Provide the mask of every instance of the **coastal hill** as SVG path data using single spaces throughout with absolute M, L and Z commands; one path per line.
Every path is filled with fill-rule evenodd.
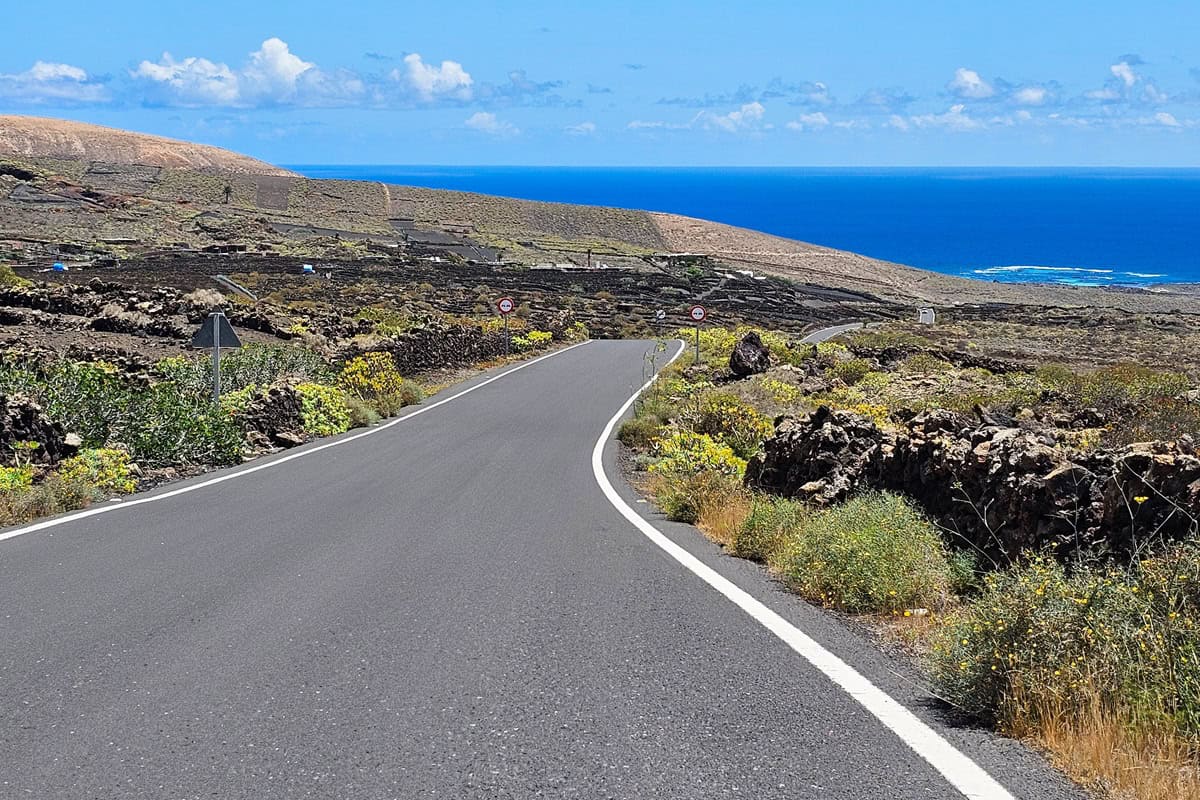
M 0 115 L 0 157 L 54 158 L 118 164 L 197 169 L 234 173 L 274 175 L 288 175 L 292 173 L 261 161 L 220 148 L 72 121 L 24 116 Z
M 390 185 L 379 182 L 312 179 L 221 149 L 77 123 L 28 117 L 0 116 L 0 260 L 33 268 L 59 258 L 70 258 L 81 266 L 115 261 L 123 264 L 176 263 L 191 253 L 324 259 L 352 264 L 413 264 L 420 259 L 474 264 L 486 268 L 607 269 L 637 274 L 666 273 L 694 281 L 693 296 L 713 299 L 726 295 L 751 306 L 763 292 L 731 286 L 749 273 L 786 278 L 801 308 L 827 308 L 830 303 L 864 303 L 909 308 L 917 304 L 1111 309 L 1141 313 L 1189 311 L 1196 300 L 1184 287 L 1141 290 L 991 282 L 949 276 L 709 221 L 646 211 L 530 201 L 463 192 Z M 847 307 L 846 317 L 863 318 Z

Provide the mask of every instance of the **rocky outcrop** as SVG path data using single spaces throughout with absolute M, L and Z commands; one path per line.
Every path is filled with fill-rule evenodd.
M 76 453 L 81 443 L 78 436 L 67 433 L 59 423 L 52 422 L 38 403 L 23 395 L 0 395 L 0 460 L 6 465 L 29 463 L 51 465 Z M 24 449 L 19 446 L 25 443 L 36 443 L 36 448 Z
M 304 443 L 302 411 L 302 398 L 296 387 L 289 385 L 278 385 L 254 396 L 239 416 L 245 428 L 247 443 L 252 449 L 263 450 L 279 447 L 288 448 Z
M 729 364 L 731 372 L 740 377 L 745 377 L 767 371 L 770 367 L 770 360 L 769 349 L 756 331 L 750 331 L 744 335 L 734 347 L 730 355 Z
M 1118 449 L 1080 453 L 1061 446 L 1054 430 L 987 424 L 942 410 L 913 414 L 897 428 L 884 430 L 860 415 L 822 407 L 810 415 L 779 420 L 775 434 L 747 467 L 746 483 L 761 490 L 822 504 L 837 502 L 862 489 L 899 491 L 914 498 L 950 534 L 1000 560 L 1011 559 L 1023 550 L 1053 544 L 1065 553 L 1082 547 L 1125 555 L 1148 537 L 1180 537 L 1194 530 L 1200 514 L 1200 462 L 1192 440 L 1137 444 Z

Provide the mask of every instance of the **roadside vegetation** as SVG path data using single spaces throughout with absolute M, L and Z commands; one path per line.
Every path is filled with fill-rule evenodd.
M 776 415 L 812 412 L 821 406 L 851 411 L 881 426 L 895 426 L 918 410 L 943 409 L 988 419 L 1070 418 L 1075 425 L 1053 446 L 1071 454 L 1153 440 L 1191 442 L 1200 432 L 1200 407 L 1188 397 L 1192 382 L 1185 373 L 1120 363 L 1081 371 L 1058 365 L 988 368 L 979 363 L 957 363 L 915 332 L 883 329 L 815 347 L 789 345 L 782 336 L 760 332 L 775 365 L 765 373 L 738 380 L 724 368 L 742 331 L 703 331 L 701 366 L 686 353 L 642 397 L 618 436 L 631 449 L 642 485 L 670 519 L 693 523 L 732 555 L 761 562 L 782 582 L 810 602 L 858 616 L 911 651 L 926 671 L 934 693 L 963 712 L 1048 748 L 1058 765 L 1087 786 L 1121 797 L 1155 800 L 1200 797 L 1200 543 L 1194 509 L 1178 505 L 1171 515 L 1187 520 L 1185 536 L 1166 539 L 1156 530 L 1135 530 L 1131 554 L 1082 549 L 1060 552 L 1053 542 L 997 560 L 972 549 L 906 497 L 861 486 L 841 503 L 819 505 L 753 491 L 743 484 L 747 462 L 771 435 Z M 1147 497 L 1130 497 L 1133 518 Z M 665 347 L 647 359 L 665 362 Z
M 212 402 L 212 357 L 191 352 L 160 359 L 148 370 L 99 361 L 83 361 L 60 357 L 24 357 L 10 353 L 0 360 L 0 411 L 8 418 L 0 433 L 0 526 L 23 524 L 39 517 L 66 512 L 186 475 L 233 464 L 284 447 L 377 423 L 424 399 L 427 387 L 401 372 L 393 355 L 385 349 L 331 356 L 305 344 L 252 344 L 224 353 L 220 361 L 222 392 L 219 404 Z M 513 356 L 550 348 L 555 338 L 551 333 L 522 327 L 510 344 Z M 490 333 L 496 324 L 461 320 L 455 324 Z M 406 329 L 402 320 L 387 318 L 391 335 Z M 586 337 L 586 330 L 571 329 L 569 335 Z M 388 339 L 377 335 L 371 343 L 387 345 Z

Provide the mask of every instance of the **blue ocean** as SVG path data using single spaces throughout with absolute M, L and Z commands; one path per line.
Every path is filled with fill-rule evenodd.
M 344 166 L 301 165 L 291 168 L 310 177 L 355 179 L 469 191 L 528 199 L 665 211 L 722 222 L 946 273 L 990 280 L 1056 282 L 1092 285 L 1143 285 L 1200 281 L 1200 169 L 1014 169 L 984 168 L 872 169 L 834 168 L 612 168 Z

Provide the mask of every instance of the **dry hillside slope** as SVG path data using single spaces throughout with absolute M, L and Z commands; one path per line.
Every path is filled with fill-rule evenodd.
M 292 173 L 261 161 L 220 148 L 71 121 L 26 116 L 0 115 L 0 157 L 9 156 L 33 158 L 47 158 L 207 170 L 244 174 L 288 175 Z

